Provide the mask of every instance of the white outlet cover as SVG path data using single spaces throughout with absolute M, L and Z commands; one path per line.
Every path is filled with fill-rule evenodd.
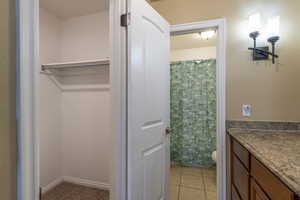
M 246 117 L 250 117 L 252 114 L 252 106 L 250 105 L 243 105 L 242 110 L 243 116 Z

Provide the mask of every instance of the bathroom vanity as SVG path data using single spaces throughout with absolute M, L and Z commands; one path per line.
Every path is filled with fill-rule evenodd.
M 260 130 L 234 129 L 228 129 L 230 149 L 231 191 L 231 200 L 300 200 L 300 131 L 282 131 Z

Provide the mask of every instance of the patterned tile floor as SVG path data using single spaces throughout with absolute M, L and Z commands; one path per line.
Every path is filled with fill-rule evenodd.
M 42 200 L 109 200 L 109 192 L 107 191 L 77 185 L 69 183 L 63 182 L 65 183 L 62 183 L 43 195 Z
M 171 169 L 171 178 L 170 182 L 171 194 L 171 200 L 217 200 L 217 195 L 216 172 L 216 168 L 193 168 L 187 167 L 173 166 Z

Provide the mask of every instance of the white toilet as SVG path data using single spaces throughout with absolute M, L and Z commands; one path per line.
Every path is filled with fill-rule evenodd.
M 212 158 L 217 164 L 217 152 L 215 150 L 212 154 Z

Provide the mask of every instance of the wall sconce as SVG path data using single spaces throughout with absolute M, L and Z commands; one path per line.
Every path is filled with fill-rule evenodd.
M 256 13 L 258 14 L 251 15 L 249 18 L 249 28 L 250 32 L 249 37 L 253 39 L 253 44 L 254 42 L 253 48 L 248 48 L 248 49 L 253 51 L 253 60 L 268 60 L 270 55 L 271 57 L 272 55 L 272 63 L 275 64 L 275 59 L 279 57 L 275 53 L 275 46 L 276 42 L 281 38 L 277 35 L 279 35 L 279 31 L 280 17 L 278 16 L 270 19 L 269 18 L 266 32 L 268 36 L 268 40 L 267 41 L 271 44 L 272 48 L 272 52 L 269 51 L 269 46 L 257 47 L 257 38 L 259 37 L 260 33 L 259 31 L 261 26 L 260 18 L 260 14 Z

